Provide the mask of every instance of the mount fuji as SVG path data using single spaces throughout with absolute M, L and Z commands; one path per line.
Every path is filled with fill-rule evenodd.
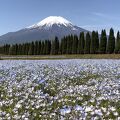
M 1 36 L 0 37 L 0 44 L 9 44 L 22 43 L 34 41 L 39 40 L 44 40 L 48 39 L 51 40 L 55 38 L 56 35 L 59 39 L 60 39 L 65 36 L 72 34 L 75 35 L 73 34 L 79 35 L 81 31 L 82 32 L 86 32 L 84 33 L 88 32 L 88 31 L 84 29 L 74 25 L 70 22 L 64 18 L 59 16 L 51 16 L 46 18 L 40 22 L 37 22 L 39 23 L 33 25 L 20 30 L 15 32 L 10 32 Z

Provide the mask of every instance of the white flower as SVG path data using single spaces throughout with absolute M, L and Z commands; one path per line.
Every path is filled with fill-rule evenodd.
M 101 116 L 103 115 L 102 111 L 99 109 L 97 110 L 95 110 L 95 114 L 97 114 Z
M 30 120 L 28 118 L 24 118 L 24 120 Z
M 17 105 L 14 107 L 19 108 L 21 107 L 21 104 L 15 104 Z
M 85 111 L 86 112 L 91 112 L 92 110 L 93 109 L 89 106 L 86 106 Z
M 76 107 L 75 105 L 75 110 L 80 111 L 78 110 L 83 111 L 83 108 L 81 106 L 77 105 Z
M 37 105 L 36 108 L 37 109 L 41 106 Z
M 118 116 L 118 112 L 114 112 L 112 113 L 116 116 Z
M 101 107 L 101 108 L 103 111 L 104 112 L 108 111 L 107 110 L 105 107 Z
M 111 107 L 110 109 L 111 111 L 115 111 L 116 110 L 115 107 Z

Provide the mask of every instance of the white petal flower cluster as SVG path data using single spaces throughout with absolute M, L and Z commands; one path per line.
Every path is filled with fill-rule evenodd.
M 4 119 L 7 120 L 15 119 L 16 120 L 32 120 L 34 119 L 39 120 L 50 119 L 67 120 L 65 119 L 74 120 L 99 119 L 120 119 L 120 64 L 120 60 L 91 60 L 87 59 L 79 60 L 72 59 L 72 60 L 30 60 L 4 60 L 0 62 L 0 120 Z

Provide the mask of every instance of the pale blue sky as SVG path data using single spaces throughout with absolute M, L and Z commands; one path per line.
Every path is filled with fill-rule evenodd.
M 0 35 L 5 34 L 5 33 L 15 31 L 31 25 L 42 20 L 43 19 L 49 16 L 61 16 L 67 19 L 76 25 L 84 28 L 90 30 L 96 30 L 100 31 L 103 28 L 107 29 L 107 32 L 111 26 L 112 27 L 116 30 L 114 31 L 120 30 L 120 0 L 1 0 L 0 3 Z

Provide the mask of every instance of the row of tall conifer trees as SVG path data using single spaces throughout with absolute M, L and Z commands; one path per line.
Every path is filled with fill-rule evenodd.
M 54 40 L 37 41 L 29 43 L 19 44 L 11 45 L 7 44 L 3 46 L 0 47 L 0 54 L 13 55 L 48 55 L 53 54 L 51 55 L 66 54 L 104 54 L 108 53 L 109 54 L 116 53 L 120 53 L 120 38 L 119 31 L 118 31 L 116 39 L 115 40 L 114 31 L 111 27 L 108 37 L 106 34 L 106 31 L 104 30 L 101 31 L 101 35 L 99 35 L 97 31 L 87 32 L 85 35 L 82 31 L 79 36 L 79 37 L 76 35 L 70 35 L 66 36 L 59 41 L 57 37 L 56 36 Z

